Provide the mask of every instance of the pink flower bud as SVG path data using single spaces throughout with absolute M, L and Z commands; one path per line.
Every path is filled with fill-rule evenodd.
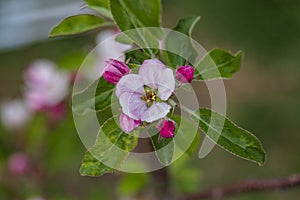
M 125 133 L 129 133 L 131 132 L 138 127 L 141 123 L 141 121 L 139 120 L 135 120 L 126 115 L 122 113 L 121 112 L 120 119 L 120 125 L 122 129 Z
M 130 72 L 130 68 L 124 63 L 120 61 L 114 59 L 110 59 L 107 63 L 104 74 L 103 75 L 104 79 L 109 82 L 113 84 L 116 84 L 121 78 L 121 77 Z
M 191 82 L 193 78 L 194 74 L 194 68 L 190 66 L 182 66 L 178 68 L 176 72 L 176 78 L 182 83 L 184 83 Z
M 175 123 L 173 121 L 169 120 L 163 120 L 159 126 L 158 127 L 159 132 L 162 137 L 165 138 L 169 138 L 174 137 L 175 125 Z
M 29 167 L 29 161 L 27 156 L 23 153 L 15 153 L 9 158 L 8 163 L 8 168 L 11 173 L 15 175 L 22 175 L 26 173 L 28 171 Z

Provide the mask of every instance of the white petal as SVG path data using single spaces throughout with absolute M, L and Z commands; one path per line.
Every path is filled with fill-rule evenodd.
M 9 129 L 16 129 L 21 128 L 30 120 L 32 113 L 32 112 L 25 102 L 22 100 L 12 100 L 14 101 L 5 102 L 1 103 L 1 110 L 0 108 L 1 114 L 1 120 L 3 125 Z
M 168 68 L 166 68 L 159 74 L 157 78 L 158 94 L 157 94 L 160 99 L 164 100 L 168 100 L 168 99 L 174 91 L 175 87 L 175 82 L 174 75 L 172 70 Z
M 141 99 L 141 95 L 139 94 L 127 92 L 125 92 L 120 96 L 119 101 L 122 108 L 123 113 L 136 120 L 140 120 L 143 113 L 147 110 L 147 106 L 146 102 Z
M 61 102 L 68 94 L 69 90 L 69 85 L 71 77 L 70 77 L 68 73 L 62 72 L 57 71 L 55 75 L 52 77 L 52 81 L 51 85 L 49 85 L 46 91 L 47 91 L 47 100 L 46 104 L 49 106 L 54 106 Z
M 155 121 L 164 117 L 168 114 L 171 108 L 171 106 L 165 103 L 160 102 L 156 102 L 158 103 L 155 103 L 149 108 L 145 111 L 141 117 L 141 120 L 143 121 L 150 122 L 148 123 Z
M 121 95 L 126 92 L 144 94 L 144 83 L 141 76 L 136 74 L 130 74 L 123 76 L 119 81 L 116 86 L 116 96 L 120 98 Z
M 157 79 L 158 75 L 162 73 L 165 68 L 165 65 L 158 60 L 156 59 L 152 59 L 148 60 L 145 60 L 141 66 L 139 70 L 139 76 L 140 74 L 143 78 L 144 84 L 152 88 L 153 89 L 157 89 Z
M 42 59 L 41 60 L 37 60 L 31 64 L 30 64 L 29 68 L 25 71 L 24 77 L 26 85 L 30 87 L 41 88 L 49 87 L 47 86 L 52 83 L 52 78 L 56 73 L 56 65 L 51 61 L 50 61 Z
M 124 61 L 124 51 L 129 49 L 130 47 L 131 49 L 131 45 L 128 45 L 120 43 L 115 40 L 116 36 L 118 35 L 116 31 L 108 30 L 104 30 L 106 31 L 102 31 L 97 35 L 96 40 L 97 45 L 96 50 L 98 53 L 101 59 L 101 60 L 106 61 L 112 58 L 115 59 L 122 61 Z M 105 62 L 101 63 L 105 65 Z M 122 57 L 121 59 L 119 58 Z

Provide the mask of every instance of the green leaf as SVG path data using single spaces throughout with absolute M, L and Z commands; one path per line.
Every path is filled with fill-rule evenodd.
M 129 134 L 124 133 L 119 127 L 114 118 L 112 117 L 105 122 L 101 127 L 99 132 L 97 138 L 95 145 L 87 152 L 83 160 L 80 171 L 81 175 L 88 176 L 100 176 L 106 173 L 110 173 L 118 169 L 122 163 L 126 158 L 129 152 L 133 150 L 136 147 L 138 138 L 137 137 L 137 130 Z M 104 163 L 100 161 L 106 161 Z
M 131 45 L 132 44 L 134 43 L 132 39 L 131 39 L 124 33 L 120 33 L 116 36 L 115 40 L 120 43 L 127 44 Z
M 220 49 L 215 49 L 211 51 L 202 59 L 202 60 L 196 68 L 195 73 L 195 77 L 199 76 L 198 79 L 202 80 L 206 80 L 220 78 L 231 78 L 235 72 L 236 73 L 239 70 L 241 65 L 243 52 L 239 51 L 236 55 L 232 55 L 232 54 L 224 50 Z
M 192 117 L 199 122 L 199 126 L 206 135 L 220 146 L 229 152 L 244 159 L 258 163 L 259 165 L 263 165 L 265 158 L 265 152 L 260 142 L 254 135 L 247 131 L 241 128 L 236 125 L 231 121 L 224 116 L 218 113 L 213 111 L 206 108 L 201 108 L 193 114 Z
M 114 18 L 117 24 L 122 31 L 130 30 L 132 29 L 146 27 L 159 27 L 161 19 L 160 20 L 161 5 L 160 0 L 146 0 L 148 1 L 142 0 L 110 0 L 111 11 Z
M 151 126 L 149 129 L 150 132 L 152 136 L 151 139 L 152 143 L 158 159 L 161 163 L 167 165 L 171 163 L 173 157 L 174 151 L 174 143 L 173 138 L 162 138 L 158 132 L 158 130 L 155 126 Z M 153 134 L 154 133 L 156 134 Z
M 86 152 L 86 153 L 82 162 L 80 170 L 80 174 L 83 176 L 100 176 L 107 173 L 111 173 L 115 171 L 115 170 L 105 165 L 96 159 L 90 152 Z
M 181 66 L 186 64 L 186 61 L 192 62 L 197 56 L 198 55 L 194 47 L 193 46 L 190 38 L 192 34 L 192 31 L 197 22 L 199 21 L 200 17 L 198 16 L 193 16 L 189 17 L 184 17 L 186 18 L 179 19 L 178 23 L 175 28 L 172 29 L 174 30 L 184 34 L 189 37 L 183 37 L 179 35 L 176 33 L 170 32 L 166 39 L 166 49 L 169 50 L 176 51 L 176 54 L 171 52 L 166 52 L 164 55 L 168 62 L 168 65 L 174 68 L 178 67 L 176 66 Z M 187 60 L 182 57 L 183 56 L 188 58 Z
M 85 14 L 81 14 L 79 15 L 71 16 L 66 18 L 53 28 L 50 32 L 49 37 L 54 37 L 68 35 L 73 35 L 82 33 L 103 27 L 110 26 L 112 25 L 112 23 L 104 21 L 103 19 L 93 15 Z
M 176 26 L 173 30 L 179 31 L 180 32 L 188 36 L 190 36 L 192 35 L 192 31 L 194 28 L 196 24 L 200 19 L 200 17 L 198 16 L 189 16 L 191 17 L 187 17 L 179 19 L 179 20 Z
M 154 126 L 150 126 L 148 131 L 151 136 L 151 140 L 154 148 L 156 152 L 157 157 L 162 164 L 169 165 L 179 154 L 186 153 L 187 155 L 191 155 L 199 145 L 200 139 L 198 132 L 198 125 L 192 120 L 180 116 L 174 115 L 170 117 L 176 124 L 175 129 L 175 138 L 163 138 L 159 136 L 158 129 Z
M 140 65 L 142 64 L 144 60 L 152 58 L 150 57 L 144 52 L 138 49 L 136 50 L 131 50 L 126 52 L 125 54 L 126 58 L 124 59 L 129 60 L 130 63 Z
M 109 4 L 109 0 L 84 0 L 88 6 L 96 11 L 102 15 L 111 19 L 113 18 L 111 13 L 110 10 Z
M 171 115 L 170 118 L 175 121 L 177 125 L 181 127 L 181 133 L 177 127 L 175 130 L 176 139 L 175 142 L 177 147 L 186 154 L 190 156 L 194 153 L 199 146 L 200 144 L 200 136 L 198 133 L 198 125 L 193 121 L 195 120 L 189 119 L 181 116 L 175 115 Z
M 72 101 L 73 99 L 72 105 L 73 103 L 73 111 L 79 113 L 84 113 L 86 109 L 97 110 L 95 111 L 100 111 L 105 109 L 111 105 L 111 99 L 115 85 L 112 84 L 108 82 L 102 77 L 101 78 L 95 81 L 87 88 L 83 91 L 79 93 L 74 95 Z
M 137 28 L 152 27 L 160 27 L 160 20 L 161 5 L 160 0 L 110 0 L 111 11 L 115 21 L 119 28 L 126 33 L 128 37 L 141 48 L 158 48 L 158 38 L 162 36 L 160 31 L 156 29 L 139 29 Z M 155 53 L 150 49 L 146 49 L 147 52 L 152 58 L 155 57 Z M 125 32 L 129 30 L 132 31 Z

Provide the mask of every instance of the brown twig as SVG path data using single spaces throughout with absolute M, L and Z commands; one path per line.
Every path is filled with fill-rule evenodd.
M 152 195 L 151 199 L 156 200 L 168 200 L 173 199 L 170 186 L 171 184 L 170 176 L 167 167 L 164 167 L 164 168 L 154 171 L 150 173 L 151 177 L 152 185 L 152 191 L 153 197 Z M 152 143 L 150 139 L 149 139 L 145 141 L 149 144 L 143 146 L 147 148 L 148 148 L 148 152 L 150 149 L 150 152 L 155 150 L 154 149 Z
M 208 189 L 208 190 L 182 198 L 182 200 L 193 200 L 214 199 L 220 199 L 231 196 L 237 195 L 242 193 L 260 191 L 281 190 L 297 186 L 300 186 L 300 175 L 294 175 L 289 177 L 280 179 L 260 180 L 250 180 L 235 184 L 227 186 Z

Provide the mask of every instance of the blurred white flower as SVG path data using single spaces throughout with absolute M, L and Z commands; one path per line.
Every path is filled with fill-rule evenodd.
M 63 99 L 67 96 L 70 80 L 71 79 L 70 74 L 58 70 L 55 64 L 50 61 L 46 60 L 38 60 L 31 64 L 25 73 L 25 78 L 24 76 L 26 87 L 25 94 L 25 98 L 29 106 L 34 110 L 42 110 L 54 107 L 61 103 Z
M 106 30 L 101 32 L 97 35 L 96 40 L 97 45 L 100 44 L 99 48 L 96 49 L 103 63 L 111 58 L 116 59 L 120 61 L 124 61 L 125 57 L 124 55 L 124 51 L 128 50 L 131 46 L 132 45 L 128 45 L 117 42 L 115 39 L 117 35 L 118 31 L 110 30 Z M 109 38 L 111 38 L 109 40 L 105 41 L 105 40 Z
M 124 61 L 125 58 L 124 53 L 127 50 L 132 46 L 120 43 L 114 40 L 118 32 L 119 31 L 114 30 L 104 30 L 99 33 L 96 38 L 96 42 L 97 46 L 96 47 L 97 58 L 95 66 L 85 69 L 84 70 L 85 77 L 93 80 L 99 78 L 102 74 L 106 65 L 106 61 L 110 60 L 111 59 L 115 59 L 120 61 Z
M 1 119 L 3 126 L 7 128 L 7 129 L 14 130 L 23 128 L 28 122 L 30 119 L 32 115 L 32 113 L 25 101 L 21 100 L 14 100 L 12 101 L 5 101 L 1 103 Z

